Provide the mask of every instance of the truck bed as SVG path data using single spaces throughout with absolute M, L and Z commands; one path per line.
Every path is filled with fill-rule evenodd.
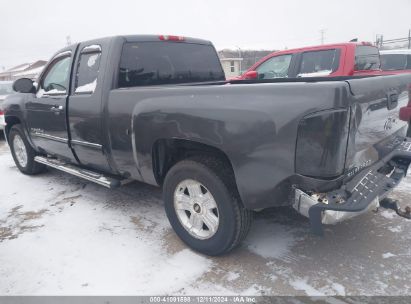
M 117 123 L 108 125 L 112 142 L 112 154 L 120 172 L 152 184 L 159 182 L 153 171 L 153 154 L 158 143 L 167 139 L 191 141 L 214 147 L 223 152 L 231 162 L 240 194 L 247 207 L 254 209 L 277 205 L 290 205 L 289 194 L 292 185 L 298 184 L 304 188 L 324 191 L 334 188 L 377 161 L 396 147 L 386 148 L 387 144 L 405 136 L 407 124 L 398 119 L 398 109 L 408 103 L 407 83 L 411 83 L 411 75 L 402 76 L 289 79 L 278 79 L 266 81 L 232 81 L 225 85 L 221 82 L 214 83 L 133 88 L 112 90 L 108 99 L 108 117 Z M 330 110 L 337 111 L 330 119 L 340 119 L 345 127 L 330 129 L 326 138 L 318 135 L 325 131 L 324 126 L 313 124 L 307 127 L 314 132 L 305 135 L 309 140 L 310 145 L 297 153 L 296 140 L 304 128 L 300 128 L 301 121 L 308 115 Z M 387 95 L 391 90 L 397 92 L 398 100 L 395 108 L 387 110 Z M 119 138 L 118 134 L 125 134 L 130 125 L 131 120 L 135 143 L 127 135 Z M 135 165 L 124 161 L 134 158 Z M 313 160 L 309 155 L 321 155 Z M 150 130 L 149 136 L 145 130 Z

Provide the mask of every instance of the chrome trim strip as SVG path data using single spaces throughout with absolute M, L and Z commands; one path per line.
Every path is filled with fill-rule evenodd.
M 77 140 L 70 140 L 71 144 L 84 146 L 97 149 L 102 149 L 102 145 L 94 143 L 88 142 Z
M 68 139 L 55 136 L 49 135 L 50 134 L 39 133 L 31 132 L 30 135 L 43 138 L 52 140 L 64 143 L 68 143 Z

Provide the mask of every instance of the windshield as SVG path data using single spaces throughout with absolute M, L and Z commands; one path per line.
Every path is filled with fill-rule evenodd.
M 402 70 L 406 69 L 407 65 L 407 55 L 403 54 L 381 54 L 381 66 L 383 70 Z
M 12 84 L 12 82 L 8 82 L 4 83 L 0 82 L 0 95 L 8 95 L 13 93 Z

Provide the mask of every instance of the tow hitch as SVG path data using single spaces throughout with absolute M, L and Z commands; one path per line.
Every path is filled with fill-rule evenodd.
M 407 219 L 411 219 L 411 207 L 406 205 L 405 210 L 402 210 L 398 203 L 398 202 L 399 201 L 388 198 L 386 198 L 380 202 L 380 207 L 394 210 L 397 214 L 398 215 Z

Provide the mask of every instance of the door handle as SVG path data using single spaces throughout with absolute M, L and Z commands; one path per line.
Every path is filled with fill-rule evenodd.
M 50 110 L 56 114 L 57 115 L 62 111 L 64 107 L 61 105 L 55 105 L 51 107 Z
M 391 110 L 397 107 L 398 103 L 398 94 L 394 92 L 395 93 L 391 93 L 387 94 L 387 106 L 388 110 Z

